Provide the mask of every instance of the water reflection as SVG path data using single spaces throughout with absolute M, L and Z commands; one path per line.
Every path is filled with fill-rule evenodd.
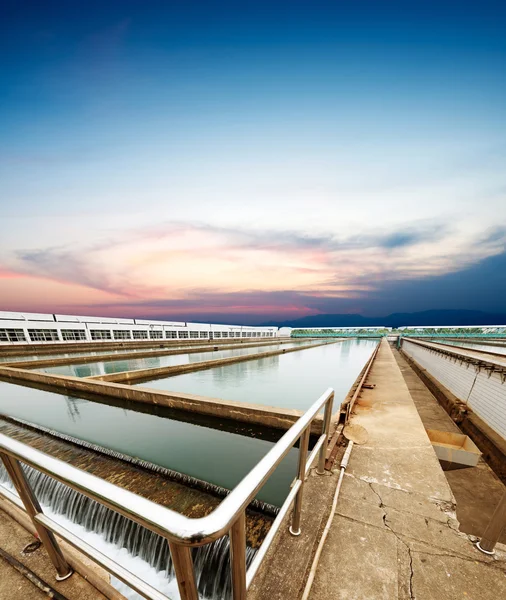
M 215 368 L 208 370 L 215 385 L 220 386 L 223 384 L 231 385 L 235 387 L 239 387 L 251 377 L 251 373 L 260 370 L 276 369 L 279 365 L 280 355 L 262 358 L 255 361 L 242 362 Z
M 278 355 L 273 357 L 234 364 L 196 372 L 144 382 L 136 385 L 144 387 L 159 389 L 173 392 L 190 393 L 223 399 L 306 410 L 329 386 L 335 390 L 335 402 L 341 403 L 376 346 L 377 340 L 348 340 L 334 344 L 306 349 L 299 352 Z
M 242 348 L 195 353 L 124 359 L 113 361 L 99 361 L 85 364 L 63 365 L 36 369 L 39 371 L 51 374 L 81 377 L 98 376 L 126 371 L 175 366 L 186 364 L 194 364 L 199 362 L 250 355 L 279 349 L 279 344 L 274 344 L 248 348 Z M 290 348 L 301 345 L 295 342 L 284 345 L 283 348 Z

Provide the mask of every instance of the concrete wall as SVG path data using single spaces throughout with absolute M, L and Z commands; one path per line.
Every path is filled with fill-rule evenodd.
M 476 413 L 487 424 L 504 439 L 506 439 L 506 382 L 503 374 L 477 367 L 469 362 L 456 360 L 437 351 L 407 340 L 403 338 L 402 347 L 405 354 L 414 360 L 431 375 Z

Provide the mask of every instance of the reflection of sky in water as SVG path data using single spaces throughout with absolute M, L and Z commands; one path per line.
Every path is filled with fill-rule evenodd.
M 135 370 L 173 366 L 199 362 L 266 352 L 280 349 L 279 343 L 249 348 L 242 348 L 185 354 L 171 355 L 125 359 L 114 361 L 103 361 L 91 363 L 72 365 L 63 365 L 35 369 L 39 371 L 51 374 L 85 377 Z M 301 345 L 299 343 L 288 343 L 281 347 L 288 348 Z
M 48 428 L 163 466 L 230 489 L 238 483 L 273 446 L 272 442 L 248 437 L 125 409 L 21 386 L 0 382 L 0 412 L 10 416 L 17 417 Z M 257 497 L 272 504 L 281 504 L 296 473 L 297 451 L 292 450 Z
M 341 403 L 376 346 L 377 340 L 346 340 L 345 341 L 292 353 L 218 367 L 211 369 L 140 383 L 139 386 L 200 395 L 272 406 L 280 406 L 305 410 L 330 386 L 335 390 L 336 399 L 334 409 Z

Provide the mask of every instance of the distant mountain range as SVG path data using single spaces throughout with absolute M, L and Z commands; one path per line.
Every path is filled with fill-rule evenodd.
M 395 313 L 381 317 L 365 317 L 359 314 L 320 314 L 282 322 L 271 322 L 262 324 L 270 326 L 312 328 L 310 327 L 352 327 L 383 326 L 395 328 L 405 326 L 432 326 L 497 325 L 506 325 L 506 314 L 493 314 L 480 311 L 466 310 L 428 310 L 423 312 L 405 313 Z

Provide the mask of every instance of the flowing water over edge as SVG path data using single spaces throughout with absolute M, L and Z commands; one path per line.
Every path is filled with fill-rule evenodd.
M 179 595 L 168 544 L 165 539 L 115 512 L 103 506 L 42 473 L 23 465 L 24 470 L 37 497 L 47 515 L 123 566 L 128 569 L 173 600 L 179 599 Z M 228 599 L 231 595 L 231 583 L 229 538 L 226 536 L 213 543 L 192 550 L 198 588 L 201 596 L 210 600 Z M 131 600 L 139 600 L 140 596 L 116 580 L 114 586 Z M 14 491 L 4 467 L 0 464 L 0 482 L 9 489 Z M 246 552 L 247 566 L 251 563 L 256 553 L 254 549 L 247 547 Z

